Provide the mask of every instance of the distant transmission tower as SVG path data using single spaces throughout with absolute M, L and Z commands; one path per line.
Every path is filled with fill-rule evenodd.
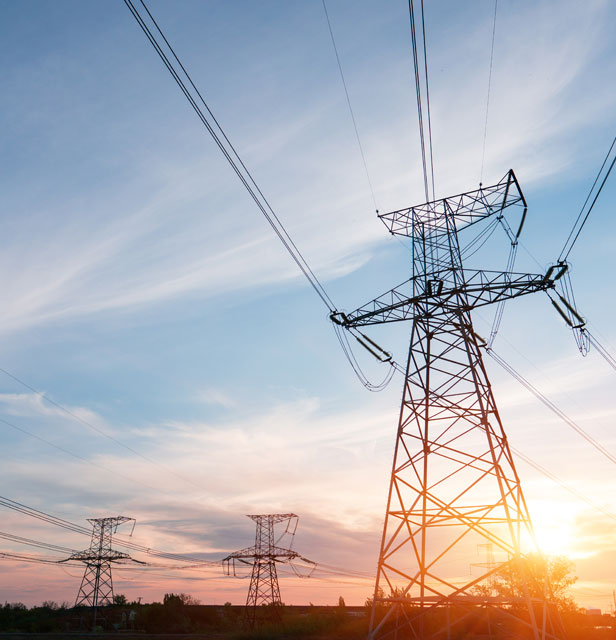
M 94 624 L 95 626 L 98 607 L 113 604 L 113 586 L 111 568 L 111 563 L 122 561 L 138 562 L 125 553 L 112 550 L 112 536 L 119 525 L 135 519 L 122 516 L 94 519 L 87 519 L 93 526 L 91 542 L 89 549 L 72 554 L 66 561 L 75 560 L 83 562 L 86 566 L 80 588 L 74 606 L 91 606 L 94 610 Z
M 486 544 L 479 545 L 479 548 L 485 549 L 486 557 L 485 568 L 488 569 L 488 573 L 490 574 L 488 578 L 488 583 L 491 587 L 494 581 L 494 574 L 493 570 L 495 569 L 497 565 L 494 554 L 493 543 L 484 543 Z
M 247 564 L 252 564 L 252 571 L 250 585 L 246 602 L 245 617 L 246 626 L 253 628 L 260 619 L 280 619 L 281 600 L 276 567 L 276 562 L 283 560 L 289 561 L 300 556 L 297 552 L 277 546 L 277 543 L 286 532 L 294 536 L 299 516 L 291 513 L 287 514 L 248 515 L 256 524 L 255 545 L 230 554 L 222 561 L 226 563 L 228 572 L 231 565 L 235 574 L 235 561 Z M 275 524 L 287 522 L 286 528 L 276 541 L 275 535 Z
M 492 637 L 490 624 L 480 622 L 489 616 L 515 628 L 515 638 L 558 638 L 556 618 L 549 613 L 542 585 L 533 584 L 524 567 L 521 543 L 534 541 L 529 514 L 480 351 L 485 342 L 473 330 L 471 310 L 554 287 L 554 281 L 564 274 L 564 268 L 551 268 L 546 276 L 463 268 L 463 257 L 482 245 L 490 229 L 502 223 L 515 247 L 526 216 L 526 202 L 512 170 L 498 184 L 379 216 L 393 234 L 412 238 L 412 278 L 350 314 L 333 313 L 332 320 L 347 328 L 410 320 L 412 329 L 370 625 L 370 638 L 453 638 L 468 631 L 468 624 L 479 624 L 485 637 Z M 521 597 L 480 596 L 474 586 L 487 581 L 491 571 L 506 570 L 521 576 Z M 490 544 L 510 559 L 484 572 L 479 578 L 467 576 L 468 559 L 475 555 L 478 544 Z M 471 226 L 491 218 L 490 223 L 462 245 Z M 512 232 L 504 214 L 516 211 L 520 214 Z
M 478 553 L 481 549 L 485 551 L 485 562 L 476 562 L 471 564 L 471 567 L 481 567 L 488 570 L 484 573 L 488 576 L 485 584 L 487 588 L 492 589 L 495 583 L 495 570 L 498 565 L 495 560 L 493 543 L 488 543 L 477 545 Z

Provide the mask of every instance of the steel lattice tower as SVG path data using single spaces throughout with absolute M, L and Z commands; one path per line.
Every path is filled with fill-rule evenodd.
M 506 599 L 476 595 L 475 586 L 487 582 L 494 568 L 485 571 L 481 577 L 470 578 L 458 563 L 474 556 L 478 544 L 490 544 L 508 560 L 499 566 L 522 572 L 522 543 L 533 539 L 531 522 L 506 435 L 494 399 L 480 349 L 483 340 L 474 332 L 470 312 L 476 308 L 554 287 L 553 268 L 546 276 L 463 268 L 460 234 L 462 230 L 493 216 L 505 224 L 504 213 L 520 213 L 516 243 L 526 215 L 526 202 L 512 170 L 498 184 L 455 196 L 379 216 L 392 233 L 412 239 L 412 278 L 353 312 L 331 314 L 334 321 L 350 329 L 370 325 L 410 320 L 412 328 L 370 626 L 370 638 L 454 638 L 470 620 L 497 618 L 519 626 L 515 638 L 561 638 L 547 607 L 544 589 L 531 588 L 529 575 L 522 579 L 524 597 Z M 492 638 L 489 621 L 481 630 Z
M 248 515 L 256 524 L 255 543 L 253 547 L 246 548 L 229 555 L 223 560 L 228 568 L 231 563 L 235 570 L 235 560 L 246 564 L 252 560 L 252 568 L 251 579 L 245 609 L 245 621 L 247 626 L 253 628 L 260 618 L 274 619 L 280 619 L 281 600 L 276 567 L 276 562 L 293 559 L 300 556 L 297 552 L 277 546 L 275 536 L 275 525 L 287 521 L 287 533 L 292 521 L 296 521 L 293 534 L 297 525 L 298 516 L 291 513 L 287 514 Z
M 96 621 L 97 607 L 113 604 L 113 586 L 111 568 L 111 563 L 124 560 L 136 562 L 128 554 L 112 550 L 112 536 L 120 524 L 135 519 L 122 516 L 95 519 L 87 519 L 93 526 L 91 542 L 89 549 L 72 554 L 67 560 L 77 560 L 83 562 L 86 567 L 74 606 L 91 606 L 94 610 L 94 620 Z

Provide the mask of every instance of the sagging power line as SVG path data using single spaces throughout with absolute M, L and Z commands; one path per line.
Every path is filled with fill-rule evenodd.
M 147 17 L 142 14 L 132 0 L 123 0 L 141 29 L 208 132 L 239 179 L 283 245 L 321 300 L 331 313 L 334 309 L 334 305 L 324 288 L 308 264 L 281 221 L 259 187 L 200 92 L 143 0 L 139 1 L 145 10 Z M 149 26 L 148 21 L 153 27 Z
M 75 533 L 91 537 L 92 531 L 86 527 L 52 515 L 6 497 L 0 495 L 0 505 L 17 512 Z M 149 556 L 157 557 L 170 560 L 181 561 L 193 564 L 215 566 L 221 563 L 206 560 L 192 556 L 159 550 L 150 546 L 142 545 L 134 541 L 125 539 L 120 536 L 115 536 L 114 541 L 115 545 L 141 552 Z
M 410 24 L 415 90 L 416 94 L 422 164 L 425 195 L 426 202 L 430 200 L 429 184 L 431 185 L 432 199 L 435 199 L 435 187 L 432 133 L 429 86 L 425 21 L 424 2 L 420 0 L 421 17 L 420 28 L 417 24 L 414 0 L 409 0 L 408 4 Z M 418 45 L 418 39 L 417 34 L 421 30 L 421 44 Z M 426 117 L 424 122 L 424 99 L 426 107 Z M 428 158 L 426 153 L 426 138 L 428 143 Z M 418 51 L 418 46 L 422 53 L 422 60 Z M 430 168 L 428 172 L 428 159 Z
M 586 223 L 601 192 L 616 162 L 616 137 L 614 137 L 603 162 L 592 185 L 587 197 L 575 221 L 572 229 L 562 249 L 558 259 L 558 263 L 566 262 L 583 228 Z M 601 181 L 599 188 L 595 192 L 595 188 L 600 179 Z M 607 164 L 610 163 L 605 173 L 603 173 Z M 610 160 L 613 151 L 615 156 Z M 591 205 L 587 206 L 592 197 Z
M 616 455 L 613 454 L 593 437 L 568 416 L 543 394 L 531 383 L 519 373 L 500 356 L 491 349 L 487 349 L 488 355 L 515 379 L 545 405 L 549 409 L 554 413 L 600 453 L 612 463 L 616 465 Z
M 114 534 L 113 539 L 114 546 L 118 546 L 156 558 L 185 563 L 181 565 L 157 564 L 151 561 L 145 562 L 138 560 L 139 564 L 131 568 L 146 572 L 150 569 L 181 570 L 181 571 L 222 569 L 226 559 L 209 560 L 172 552 L 164 551 L 129 540 Z M 52 515 L 6 497 L 0 495 L 0 505 L 71 532 L 91 537 L 93 532 L 86 527 Z M 317 569 L 321 573 L 351 577 L 366 578 L 371 575 L 351 569 L 313 561 L 298 554 L 292 559 L 302 561 L 291 566 L 296 576 L 304 578 L 312 576 Z M 12 542 L 70 554 L 80 553 L 74 549 L 54 544 L 6 533 L 0 533 L 0 538 Z M 40 558 L 28 556 L 30 562 L 40 561 L 46 564 L 61 564 L 68 566 L 66 559 Z M 295 535 L 296 520 L 290 520 L 283 535 Z M 294 568 L 307 570 L 298 573 Z M 7 553 L 6 557 L 11 559 L 13 554 Z M 233 553 L 228 558 L 233 562 Z M 225 564 L 229 568 L 229 559 Z M 81 566 L 73 563 L 69 566 Z M 281 541 L 278 537 L 276 544 Z
M 378 214 L 378 207 L 374 190 L 368 167 L 355 116 L 351 102 L 343 70 L 330 19 L 325 0 L 322 0 L 323 7 L 333 47 L 341 79 L 345 94 L 348 107 L 360 153 L 365 172 L 367 182 L 369 187 L 375 210 Z
M 37 389 L 6 369 L 0 367 L 0 372 L 30 391 L 42 400 L 52 405 L 74 420 L 101 436 L 109 440 L 149 463 L 154 465 L 182 480 L 198 488 L 203 488 L 201 485 L 197 484 L 192 480 L 180 474 L 161 463 L 143 454 L 129 445 L 108 433 L 107 432 L 50 397 L 45 393 Z M 74 457 L 83 458 L 77 454 L 56 445 L 5 420 L 0 419 L 0 421 L 11 427 L 22 431 L 33 437 Z M 153 489 L 148 485 L 144 484 L 142 481 L 122 476 L 131 481 L 142 484 L 148 488 Z M 123 475 L 116 472 L 111 472 L 117 475 Z M 102 468 L 107 471 L 110 470 Z

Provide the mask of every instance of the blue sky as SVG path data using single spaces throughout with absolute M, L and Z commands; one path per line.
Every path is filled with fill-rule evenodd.
M 65 414 L 5 376 L 0 377 L 0 417 L 86 459 L 75 458 L 1 423 L 3 495 L 75 520 L 120 513 L 138 518 L 136 538 L 155 547 L 216 558 L 251 542 L 253 524 L 242 514 L 293 511 L 301 516 L 295 545 L 310 558 L 371 573 L 374 569 L 394 438 L 400 379 L 379 395 L 365 392 L 344 360 L 325 312 L 189 108 L 122 2 L 0 2 L 1 113 L 0 366 L 157 464 L 144 460 Z M 408 253 L 376 219 L 320 2 L 152 2 L 148 4 L 262 189 L 337 305 L 350 310 L 409 277 Z M 522 242 L 543 268 L 555 260 L 614 134 L 616 9 L 610 2 L 503 2 L 499 2 L 483 181 L 492 184 L 513 166 L 530 206 Z M 406 3 L 329 1 L 328 8 L 380 211 L 424 201 Z M 426 6 L 437 195 L 475 189 L 480 178 L 493 4 L 442 2 Z M 542 295 L 510 303 L 495 348 L 608 448 L 615 451 L 613 394 L 614 374 L 595 352 L 582 359 L 569 332 Z M 559 422 L 492 362 L 487 363 L 513 445 L 614 512 L 611 464 Z M 519 469 L 541 539 L 568 532 L 560 550 L 576 556 L 580 602 L 605 607 L 612 586 L 603 568 L 616 558 L 615 524 L 520 462 Z M 612 271 L 614 182 L 607 185 L 570 259 L 578 306 L 603 342 L 615 344 Z M 0 599 L 33 602 L 74 599 L 79 580 L 52 568 L 4 564 L 0 580 Z M 130 596 L 158 599 L 173 586 L 208 601 L 243 601 L 247 582 L 176 575 L 172 579 L 129 572 L 115 584 Z M 287 579 L 282 588 L 286 602 L 364 602 L 370 584 Z M 33 524 L 21 516 L 3 513 L 3 530 L 80 548 L 87 542 Z M 403 361 L 408 327 L 375 329 L 373 336 Z M 489 259 L 507 261 L 503 238 L 489 248 Z M 486 311 L 475 317 L 477 331 L 487 333 L 492 316 Z M 517 270 L 540 270 L 524 249 Z M 363 360 L 375 379 L 385 374 L 376 364 Z

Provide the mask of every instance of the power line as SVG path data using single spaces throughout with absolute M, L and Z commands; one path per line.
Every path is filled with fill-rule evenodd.
M 334 322 L 333 325 L 335 333 L 345 357 L 359 380 L 366 389 L 372 392 L 379 392 L 385 389 L 389 384 L 392 379 L 396 369 L 391 359 L 385 360 L 376 353 L 361 337 L 349 330 L 344 329 Z M 359 343 L 381 362 L 387 362 L 391 366 L 390 370 L 386 373 L 382 381 L 376 384 L 370 382 L 359 363 L 353 351 L 347 335 L 347 331 L 353 335 Z M 361 336 L 367 339 L 362 333 Z
M 597 339 L 597 338 L 590 333 L 587 328 L 583 328 L 582 330 L 588 337 L 590 344 L 594 346 L 597 351 L 616 372 L 616 360 L 607 350 Z
M 176 53 L 143 0 L 140 1 L 156 30 L 161 36 L 165 46 L 179 66 L 181 75 L 155 35 L 131 0 L 124 0 L 127 7 L 195 112 L 246 189 L 251 197 L 274 231 L 291 257 L 327 308 L 333 312 L 334 305 L 316 276 L 293 241 L 232 144 Z M 207 116 L 200 107 L 199 102 L 204 106 Z M 181 73 L 186 78 L 188 85 L 182 80 Z M 195 92 L 193 97 L 190 87 Z
M 614 157 L 608 169 L 594 198 L 583 219 L 582 218 L 585 208 L 593 193 L 595 187 L 600 178 L 603 171 L 616 144 L 616 138 L 615 136 L 592 186 L 568 237 L 558 259 L 558 262 L 566 262 L 569 255 L 583 228 L 586 223 L 591 212 L 616 162 L 616 154 Z
M 169 579 L 169 573 L 158 573 L 157 568 L 151 571 L 149 565 L 145 566 L 133 565 L 135 566 L 118 566 L 114 567 L 114 572 L 131 572 L 135 570 L 141 573 L 138 579 L 143 579 L 143 574 L 150 576 L 152 575 L 164 577 Z M 227 581 L 227 587 L 228 583 L 229 577 L 224 574 L 220 574 L 219 576 L 209 575 L 205 575 L 201 572 L 195 576 L 187 575 L 184 573 L 179 576 L 174 576 L 183 579 L 181 580 L 208 581 L 214 581 L 218 582 Z M 132 578 L 123 577 L 124 580 L 130 581 Z
M 157 489 L 141 481 L 125 475 L 117 471 L 112 470 L 85 457 L 71 451 L 46 439 L 26 429 L 6 420 L 7 419 L 0 418 L 0 423 L 4 424 L 55 449 L 72 457 L 86 462 L 90 465 L 98 468 L 106 472 L 122 478 L 132 483 L 138 484 L 154 491 L 160 491 Z
M 495 36 L 498 0 L 495 0 L 494 7 L 492 34 L 490 59 L 488 83 L 486 104 L 485 115 L 484 132 L 482 154 L 480 178 L 481 183 L 483 176 L 485 155 L 487 135 L 488 120 L 491 85 Z
M 378 207 L 372 183 L 369 172 L 365 155 L 361 141 L 353 109 L 351 103 L 348 90 L 343 71 L 337 47 L 335 40 L 331 23 L 325 0 L 322 0 L 323 7 L 325 14 L 332 43 L 345 94 L 357 141 L 363 164 L 367 180 L 370 190 L 375 209 L 378 214 Z
M 322 301 L 331 313 L 335 311 L 335 305 L 314 273 L 259 187 L 204 98 L 143 0 L 140 1 L 156 31 L 160 34 L 166 48 L 179 67 L 179 71 L 137 8 L 132 0 L 123 0 L 143 32 L 208 132 L 284 246 Z M 352 361 L 354 356 L 344 353 L 361 380 L 363 374 L 357 372 L 357 368 Z M 362 380 L 368 389 L 382 386 L 374 385 Z M 335 48 L 341 74 L 342 69 L 337 51 Z M 200 108 L 199 103 L 205 108 L 205 112 Z M 349 95 L 344 82 L 345 92 Z M 330 32 L 333 36 L 330 23 Z M 362 147 L 362 155 L 365 159 Z
M 200 92 L 186 69 L 143 0 L 140 1 L 156 30 L 162 38 L 166 47 L 179 66 L 190 87 L 183 80 L 179 72 L 148 25 L 131 0 L 124 0 L 126 5 L 172 76 L 176 83 L 234 171 L 261 211 L 278 237 L 330 312 L 335 311 L 335 306 L 267 200 Z M 348 93 L 325 2 L 324 7 L 347 98 L 371 189 L 372 190 L 366 163 Z M 371 385 L 359 370 L 359 366 L 341 340 L 341 345 L 348 360 L 363 384 L 368 388 L 382 388 L 382 383 L 378 385 Z M 204 106 L 207 115 L 201 110 L 198 101 Z M 193 97 L 190 88 L 196 93 Z
M 158 564 L 154 562 L 144 562 L 134 567 L 141 570 L 158 569 L 164 569 L 172 571 L 197 571 L 201 572 L 207 570 L 222 569 L 222 565 L 220 561 L 203 561 L 203 562 L 187 565 L 178 565 Z
M 158 557 L 192 562 L 194 564 L 172 566 L 149 563 L 139 566 L 131 567 L 131 569 L 137 569 L 198 570 L 203 570 L 208 568 L 221 567 L 221 561 L 209 561 L 185 555 L 161 551 L 125 539 L 114 535 L 113 541 L 115 546 L 120 546 Z M 90 537 L 91 530 L 82 526 L 33 508 L 4 496 L 0 496 L 0 505 L 49 523 Z M 317 568 L 321 572 L 358 578 L 373 578 L 372 574 L 316 562 L 300 556 L 300 560 L 306 564 L 299 567 L 312 569 Z M 74 553 L 73 549 L 11 534 L 0 532 L 0 538 L 12 541 L 66 553 Z
M 35 547 L 42 548 L 52 551 L 58 551 L 64 553 L 74 553 L 76 550 L 65 547 L 15 535 L 8 533 L 0 532 L 0 538 L 8 541 Z
M 425 23 L 424 0 L 421 0 L 421 17 L 422 27 L 423 49 L 424 69 L 426 92 L 426 101 L 428 121 L 429 152 L 430 156 L 431 181 L 432 191 L 432 198 L 435 199 L 435 188 L 434 171 L 433 150 L 430 103 L 429 82 L 427 56 L 427 45 Z
M 81 567 L 81 565 L 64 563 L 61 565 L 59 564 L 60 560 L 55 558 L 35 556 L 5 552 L 0 552 L 0 558 L 5 559 L 14 560 L 22 562 L 45 564 L 50 565 L 54 565 L 59 567 L 63 567 L 67 566 L 72 567 Z
M 509 373 L 569 425 L 612 461 L 613 456 L 604 447 L 588 434 L 529 382 L 501 357 L 490 348 L 485 351 Z M 517 449 L 511 446 L 512 451 L 525 462 L 582 501 L 611 518 L 616 520 L 616 514 L 590 500 L 583 494 L 570 487 L 556 475 Z M 404 375 L 404 368 L 392 358 L 392 368 Z M 605 350 L 605 359 L 616 366 L 616 360 Z M 591 341 L 598 351 L 604 348 L 591 336 Z M 318 564 L 322 567 L 328 567 L 328 565 Z M 334 566 L 329 569 L 336 569 Z
M 424 184 L 426 202 L 430 200 L 428 182 L 428 175 L 424 126 L 420 66 L 417 44 L 416 25 L 413 0 L 409 0 L 408 4 L 409 9 L 414 75 L 420 138 Z M 431 131 L 429 104 L 429 93 L 427 81 L 427 66 L 425 32 L 423 0 L 421 4 L 422 21 L 424 61 L 424 67 L 426 75 L 426 91 L 428 103 L 428 128 L 430 148 L 429 148 L 432 178 L 432 189 L 434 198 L 434 180 Z
M 160 468 L 184 481 L 202 489 L 202 486 L 174 471 L 165 465 L 143 454 L 106 432 L 46 395 L 4 368 L 0 367 L 0 372 L 4 374 L 25 388 L 31 391 L 43 400 L 54 406 L 78 422 L 146 461 Z M 75 457 L 85 459 L 80 456 L 47 441 L 40 437 L 30 433 L 4 420 L 0 420 L 9 426 L 22 431 L 42 441 Z M 143 483 L 127 478 L 134 482 Z
M 81 568 L 83 564 L 77 563 L 67 562 L 63 559 L 57 559 L 48 557 L 32 556 L 8 552 L 0 552 L 0 558 L 23 561 L 28 562 L 58 565 L 61 568 L 68 567 Z M 192 569 L 195 567 L 156 565 L 145 563 L 140 563 L 130 567 L 118 567 L 114 570 L 126 570 L 130 571 L 135 570 L 143 571 L 150 568 L 159 569 L 163 568 L 173 570 L 179 570 Z M 150 571 L 146 572 L 151 575 L 167 575 L 165 574 L 156 574 Z M 53 545 L 48 546 L 43 546 L 43 548 L 48 548 L 53 551 Z M 0 538 L 4 538 L 6 535 L 0 535 Z M 60 546 L 56 548 L 62 549 Z M 205 579 L 212 579 L 206 577 Z
M 0 495 L 0 505 L 10 509 L 40 520 L 47 523 L 55 525 L 70 531 L 91 537 L 91 529 L 28 506 L 24 504 Z M 209 564 L 211 565 L 218 564 L 214 561 L 209 561 L 194 557 L 170 552 L 161 551 L 146 545 L 142 545 L 115 535 L 114 543 L 119 546 L 142 552 L 148 555 L 175 560 L 179 560 L 199 564 Z
M 583 438 L 612 463 L 616 464 L 616 457 L 610 452 L 594 438 L 578 425 L 543 394 L 531 383 L 519 373 L 491 348 L 487 348 L 486 351 L 497 363 L 519 382 L 548 408 L 560 418 Z
M 53 544 L 27 538 L 3 532 L 0 532 L 0 539 L 54 551 L 71 554 L 78 553 L 76 550 Z M 140 563 L 130 569 L 146 570 L 150 568 L 156 569 L 179 570 L 188 570 L 212 568 L 214 566 L 221 567 L 221 563 L 212 563 L 208 561 L 189 566 L 184 565 L 173 566 L 149 563 Z M 68 563 L 62 560 L 54 560 L 20 555 L 7 552 L 0 552 L 0 557 L 6 557 L 10 559 L 19 558 L 26 558 L 30 561 L 34 561 L 48 563 L 61 563 L 65 566 L 81 567 L 81 564 Z
M 125 0 L 126 5 L 191 105 L 262 212 L 289 253 L 329 310 L 334 311 L 334 305 L 268 202 L 199 91 L 143 0 L 141 3 L 158 32 L 201 102 L 226 143 L 227 148 L 197 104 L 196 98 L 192 96 L 188 87 L 182 80 L 179 73 L 131 0 Z M 0 368 L 3 373 L 81 423 L 145 460 L 162 468 L 185 481 L 199 487 L 199 485 L 144 455 L 72 412 L 5 369 Z M 25 430 L 5 421 L 6 424 L 44 442 L 70 455 L 81 458 L 77 455 Z
M 506 280 L 511 281 L 511 275 L 513 271 L 518 249 L 518 238 L 511 231 L 508 224 L 503 217 L 499 221 L 504 228 L 511 240 L 510 252 L 505 270 L 505 276 Z M 497 335 L 502 321 L 506 300 L 502 299 L 496 306 L 496 309 L 492 324 L 491 330 L 488 339 L 487 345 L 491 348 Z
M 111 469 L 92 460 L 54 443 L 38 435 L 3 418 L 0 418 L 0 423 L 4 424 L 55 449 L 72 457 L 85 462 L 92 466 L 123 479 L 131 483 L 139 485 L 160 494 L 161 493 L 173 498 L 177 501 L 202 506 L 202 504 L 191 498 L 178 498 L 173 494 L 167 491 L 157 488 L 142 481 L 126 475 L 118 471 Z M 200 488 L 200 485 L 195 485 Z
M 517 380 L 563 420 L 587 440 L 604 455 L 614 463 L 612 454 L 580 427 L 570 418 L 548 399 L 535 387 L 502 358 L 490 348 L 486 350 L 490 356 Z M 570 487 L 557 476 L 522 452 L 511 446 L 512 451 L 525 462 L 579 499 L 616 521 L 616 514 L 590 500 L 583 494 Z M 616 360 L 600 344 L 594 337 L 589 335 L 591 342 L 603 357 L 616 369 Z M 392 358 L 391 363 L 393 369 L 404 375 L 404 368 Z M 329 565 L 319 564 L 322 568 Z
M 599 336 L 603 342 L 603 344 L 607 345 L 612 352 L 616 352 L 616 348 L 613 343 L 610 342 L 608 338 L 604 335 L 594 323 L 587 319 L 587 325 L 593 327 L 595 334 Z
M 376 574 L 372 573 L 363 572 L 323 563 L 315 563 L 318 571 L 322 571 L 332 573 L 336 573 L 341 575 L 345 575 L 349 577 L 365 578 L 374 580 Z
M 73 451 L 54 443 L 39 435 L 25 428 L 0 417 L 0 423 L 24 434 L 76 459 L 86 462 L 90 465 L 129 482 L 171 497 L 178 501 L 203 506 L 195 500 L 188 498 L 178 498 L 168 491 L 162 490 L 133 477 L 128 476 L 118 471 L 111 469 Z M 132 449 L 132 448 L 95 427 L 90 423 L 61 405 L 5 369 L 0 367 L 0 371 L 49 402 L 69 415 L 125 448 L 135 453 L 140 457 L 202 490 L 203 486 L 183 476 Z
M 492 349 L 488 347 L 485 351 L 509 373 L 559 417 L 612 462 L 616 462 L 615 457 L 595 439 L 586 432 L 545 396 Z M 582 500 L 612 518 L 616 519 L 616 515 L 606 510 L 569 487 L 555 475 L 524 454 L 519 450 L 515 450 L 517 455 L 527 463 Z M 616 371 L 616 361 L 586 329 L 591 343 Z M 404 375 L 405 370 L 399 363 L 391 358 L 390 362 L 392 370 Z M 364 373 L 359 370 L 357 374 L 359 378 Z M 381 390 L 376 386 L 374 390 Z M 344 345 L 342 349 L 346 352 Z
M 0 505 L 10 509 L 40 520 L 89 537 L 91 536 L 91 530 L 85 527 L 57 517 L 6 497 L 0 495 Z
M 423 127 L 422 116 L 420 115 L 421 136 L 422 138 L 422 152 L 424 155 L 424 178 L 426 189 L 426 193 L 428 196 L 427 192 L 428 190 L 427 183 L 427 175 L 425 157 L 425 149 L 423 148 L 424 144 L 423 135 Z M 424 29 L 424 61 L 426 72 L 426 82 L 427 80 L 427 68 L 426 53 L 425 32 L 425 26 Z M 431 132 L 430 135 L 430 151 L 431 155 L 432 175 L 432 188 L 434 194 L 434 182 L 433 169 L 431 141 Z M 411 11 L 411 17 L 413 25 L 413 39 L 415 39 L 414 30 L 414 21 L 412 13 L 413 12 L 412 3 L 413 2 L 409 2 L 409 6 Z M 307 275 L 305 271 L 304 273 L 308 279 L 319 295 L 321 295 L 313 282 L 308 275 Z M 421 96 L 419 91 L 419 87 L 417 84 L 418 94 L 418 98 L 419 108 L 421 108 Z M 133 14 L 137 20 L 141 27 L 148 36 L 149 29 L 147 32 L 144 28 L 135 14 L 133 12 Z M 126 3 L 129 8 L 133 7 L 134 9 L 134 6 L 130 0 L 125 0 Z M 176 60 L 179 62 L 179 61 L 173 50 L 168 44 L 168 43 L 165 38 L 165 41 L 169 47 L 173 54 Z M 189 80 L 193 87 L 194 87 L 194 85 L 190 79 L 188 75 L 185 71 L 183 67 L 180 62 L 180 65 L 184 71 L 185 75 L 189 78 Z M 150 16 L 150 17 L 154 22 L 156 24 L 149 11 L 143 2 L 142 3 L 143 5 Z M 428 130 L 431 131 L 429 113 L 428 114 Z M 293 253 L 290 251 L 288 247 L 287 247 L 293 258 L 297 263 L 297 260 Z M 422 25 L 424 24 L 423 17 L 423 1 L 422 4 Z M 577 236 L 581 230 L 581 227 L 573 241 L 574 243 L 577 238 Z M 416 44 L 414 44 L 414 53 L 416 57 Z M 582 225 L 584 224 L 590 212 L 590 209 Z M 416 69 L 416 84 L 417 82 L 417 77 L 418 75 L 417 70 L 417 66 Z M 156 25 L 156 26 L 158 30 L 161 34 L 162 36 L 162 33 L 158 27 L 158 25 Z M 169 71 L 173 74 L 173 70 L 168 67 Z M 157 49 L 157 52 L 161 58 L 162 58 L 161 54 Z M 204 103 L 205 104 L 205 103 L 199 93 L 199 96 Z M 237 155 L 234 149 L 233 150 L 237 158 Z M 605 183 L 605 179 L 601 187 L 602 188 L 604 183 Z M 594 203 L 594 201 L 592 206 L 591 204 L 591 210 Z M 324 299 L 325 304 L 327 305 L 327 303 Z M 284 245 L 285 244 L 283 239 L 281 238 L 282 239 Z M 333 308 L 329 306 L 330 310 Z M 155 47 L 154 43 L 150 40 Z M 177 78 L 175 82 L 178 82 Z M 613 165 L 615 163 L 612 163 L 612 167 Z M 276 232 L 276 228 L 274 227 L 274 228 Z M 572 248 L 569 248 L 569 252 L 570 250 Z M 299 264 L 298 267 L 299 265 L 301 269 L 302 268 Z M 348 94 L 347 92 L 347 96 L 348 98 Z M 227 139 L 226 137 L 225 135 L 225 139 Z M 611 172 L 611 168 L 610 166 L 610 170 Z M 608 174 L 609 176 L 609 172 L 608 170 Z M 270 224 L 272 224 L 271 221 Z M 312 273 L 311 270 L 310 273 Z M 190 103 L 190 98 L 189 101 Z M 207 104 L 206 106 L 207 109 Z M 242 165 L 243 167 L 243 162 Z M 607 180 L 607 175 L 606 178 Z M 252 181 L 252 176 L 251 179 Z M 253 183 L 254 185 L 254 180 Z M 598 198 L 598 193 L 597 196 Z M 596 202 L 596 197 L 595 200 Z M 285 233 L 286 235 L 286 230 Z M 331 299 L 330 302 L 331 304 Z
M 616 514 L 591 500 L 585 495 L 571 487 L 557 476 L 541 465 L 524 454 L 518 449 L 511 447 L 512 451 L 521 459 L 529 465 L 573 495 L 593 508 L 599 511 L 610 518 L 616 521 Z

